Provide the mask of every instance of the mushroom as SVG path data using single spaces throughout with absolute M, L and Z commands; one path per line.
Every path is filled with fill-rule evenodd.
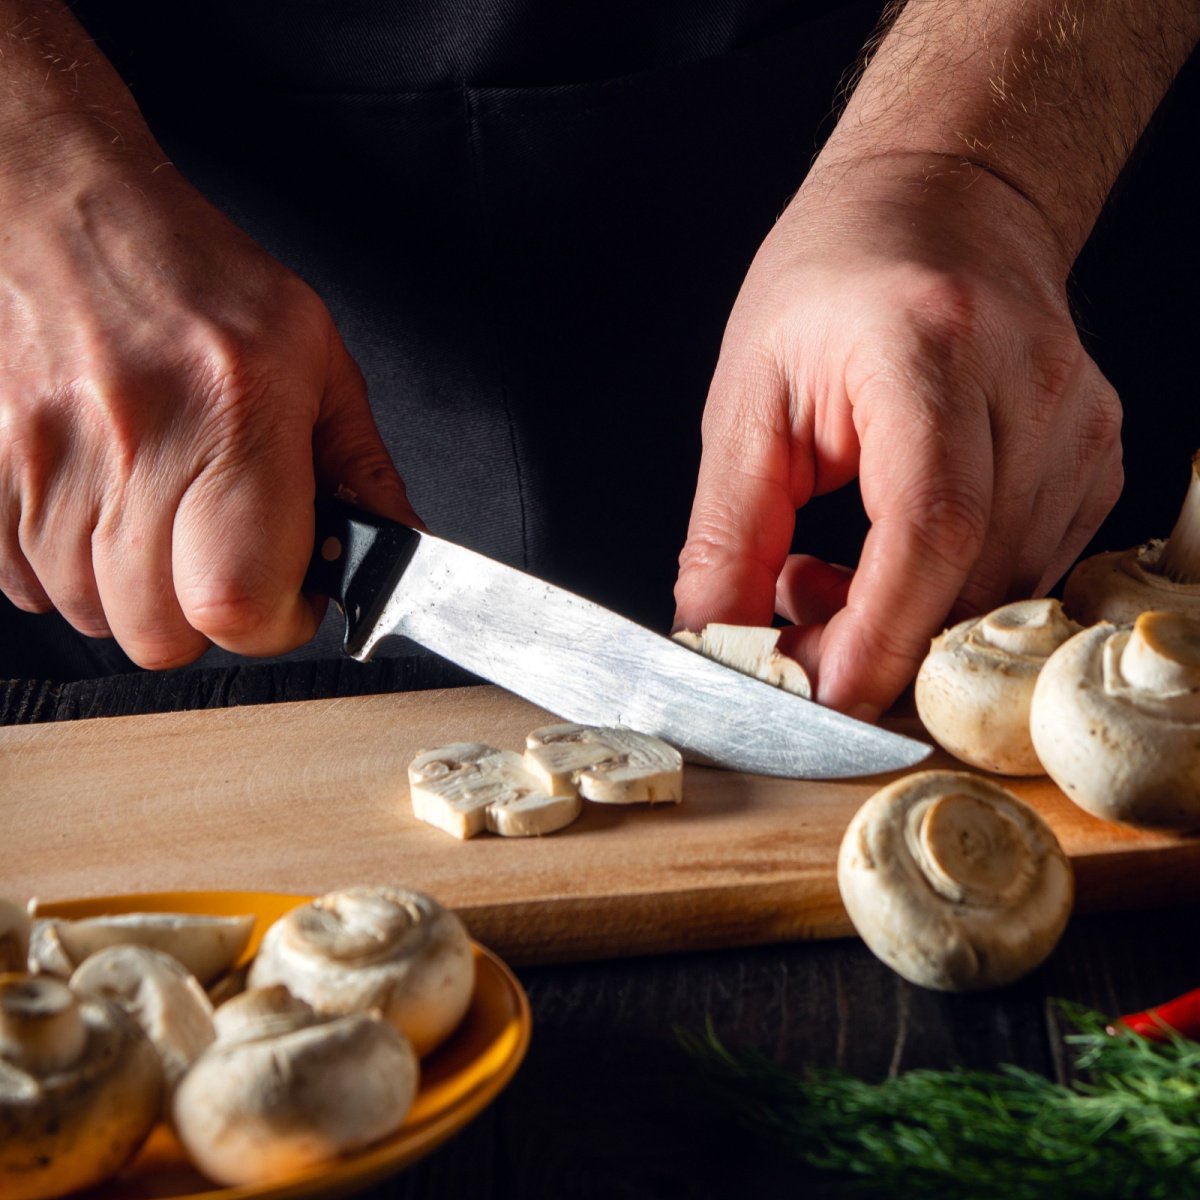
M 108 915 L 72 920 L 64 918 L 40 918 L 35 920 L 30 955 L 34 968 L 65 978 L 92 953 L 110 946 L 124 944 L 144 945 L 165 952 L 180 962 L 203 985 L 208 985 L 232 968 L 247 946 L 255 924 L 253 915 L 224 917 L 213 915 L 139 912 Z
M 677 631 L 673 636 L 678 642 L 727 666 L 808 699 L 812 697 L 811 681 L 801 664 L 778 650 L 777 645 L 781 632 L 778 628 L 710 623 L 698 633 L 686 630 Z
M 995 782 L 968 772 L 924 771 L 898 779 L 874 794 L 855 814 L 841 842 L 837 865 L 838 888 L 853 925 L 873 953 L 907 980 L 923 987 L 947 991 L 971 990 L 1007 984 L 1023 976 L 1047 957 L 1065 927 L 1073 899 L 1073 871 L 1054 835 L 1037 813 Z
M 403 1123 L 416 1095 L 420 1069 L 412 1048 L 394 1027 L 374 1014 L 356 1013 L 338 1017 L 322 1017 L 281 987 L 243 993 L 218 1010 L 218 1039 L 202 1053 L 178 1085 L 172 1105 L 173 1124 L 191 1161 L 210 1179 L 229 1186 L 272 1183 L 387 1137 Z
M 24 972 L 27 968 L 32 922 L 25 908 L 5 898 L 0 895 L 0 974 L 11 972 Z
M 330 893 L 283 916 L 267 929 L 248 978 L 251 989 L 280 983 L 321 1013 L 334 1014 L 377 1010 L 404 1034 L 423 1058 L 459 1025 L 470 1003 L 474 985 L 474 956 L 468 934 L 456 915 L 425 894 L 404 889 L 360 887 Z
M 1008 604 L 984 616 L 962 621 L 934 639 L 915 680 L 916 709 L 929 734 L 946 750 L 972 766 L 1007 775 L 1043 774 L 1029 731 L 1029 714 L 1034 685 L 1047 656 L 1082 628 L 1066 617 L 1057 599 L 1033 599 Z
M 1073 802 L 1102 819 L 1181 830 L 1200 829 L 1200 622 L 1174 612 L 1143 612 L 1131 626 L 1103 622 L 1074 636 L 1049 659 L 1035 688 L 1031 714 L 1031 729 L 1035 748 L 1049 775 Z
M 163 1069 L 167 1104 L 180 1078 L 214 1038 L 213 1006 L 196 979 L 177 960 L 160 951 L 137 945 L 118 945 L 103 949 L 85 959 L 71 976 L 71 989 L 105 997 L 116 1002 L 137 1022 L 157 1050 Z
M 576 819 L 582 809 L 578 794 L 551 795 L 527 769 L 521 754 L 477 743 L 454 743 L 419 754 L 408 767 L 411 803 L 415 817 L 464 840 L 486 829 L 508 837 L 540 835 L 561 829 Z
M 671 802 L 678 803 L 682 798 L 683 765 L 680 753 L 661 739 L 624 728 L 609 728 L 570 724 L 557 724 L 541 727 L 527 735 L 525 758 L 529 768 L 538 778 L 541 786 L 555 796 L 578 793 L 593 801 L 612 804 Z
M 1200 452 L 1193 457 L 1191 478 L 1179 516 L 1168 540 L 1156 539 L 1126 550 L 1105 552 L 1083 560 L 1074 568 L 1064 587 L 1063 602 L 1067 612 L 1084 626 L 1103 621 L 1119 624 L 1131 624 L 1141 611 L 1172 610 L 1200 620 Z
M 162 1086 L 161 1069 L 153 1047 L 135 1023 L 117 1005 L 101 997 L 74 994 L 63 981 L 49 977 L 13 973 L 0 977 L 0 1194 L 7 1200 L 33 1200 L 59 1196 L 109 1179 L 132 1157 L 157 1120 Z

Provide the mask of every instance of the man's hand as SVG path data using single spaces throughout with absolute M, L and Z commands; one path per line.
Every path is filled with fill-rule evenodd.
M 1001 182 L 974 168 L 925 156 L 900 155 L 815 171 L 760 250 L 734 309 L 705 412 L 703 462 L 676 592 L 679 622 L 696 629 L 711 619 L 765 625 L 776 612 L 807 627 L 793 636 L 793 649 L 817 675 L 821 702 L 876 717 L 906 685 L 942 621 L 1046 590 L 1073 561 L 1119 494 L 1121 482 L 1118 399 L 1080 345 L 1059 276 L 1043 266 L 1057 251 L 1041 217 Z M 788 557 L 796 511 L 813 496 L 843 486 L 858 476 L 871 527 L 854 575 L 804 556 Z
M 312 547 L 315 491 L 344 487 L 380 514 L 416 521 L 368 409 L 363 381 L 316 294 L 247 238 L 166 165 L 119 82 L 57 5 L 1 2 L 10 36 L 0 47 L 7 88 L 3 100 L 14 115 L 0 148 L 0 589 L 27 612 L 55 608 L 88 636 L 114 636 L 134 661 L 153 668 L 192 662 L 212 642 L 242 654 L 284 653 L 313 636 L 322 605 L 299 591 Z
M 678 624 L 696 628 L 711 620 L 765 624 L 775 611 L 797 622 L 790 647 L 817 675 L 818 700 L 867 717 L 877 716 L 910 681 L 934 634 L 950 620 L 1048 589 L 1078 554 L 1117 498 L 1121 484 L 1118 401 L 1080 345 L 1066 301 L 1066 277 L 1129 151 L 1200 34 L 1200 10 L 1189 0 L 910 0 L 890 7 L 894 19 L 808 178 L 755 259 L 730 319 L 704 416 L 704 449 L 692 518 L 676 589 Z M 871 527 L 853 574 L 803 556 L 788 558 L 796 508 L 857 476 Z

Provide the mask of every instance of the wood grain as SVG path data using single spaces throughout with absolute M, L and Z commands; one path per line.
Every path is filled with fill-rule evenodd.
M 0 892 L 53 899 L 135 891 L 244 888 L 312 894 L 350 883 L 399 882 L 426 890 L 461 911 L 476 937 L 515 963 L 549 962 L 841 936 L 852 932 L 837 894 L 834 867 L 838 843 L 849 818 L 885 777 L 833 783 L 781 780 L 688 766 L 683 805 L 619 808 L 594 805 L 569 829 L 539 840 L 508 840 L 485 835 L 462 844 L 414 820 L 408 808 L 406 766 L 418 751 L 452 740 L 480 740 L 514 748 L 549 715 L 494 687 L 471 687 L 0 728 L 0 824 L 5 842 Z M 1007 781 L 1010 787 L 1044 814 L 1076 865 L 1079 910 L 1102 911 L 1200 899 L 1200 841 L 1097 822 L 1070 804 L 1048 780 Z

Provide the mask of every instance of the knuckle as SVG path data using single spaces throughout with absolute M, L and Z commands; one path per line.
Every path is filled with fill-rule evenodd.
M 937 479 L 925 489 L 912 493 L 909 514 L 921 561 L 959 571 L 975 562 L 986 535 L 989 515 L 983 498 L 976 489 Z
M 204 588 L 179 597 L 184 612 L 189 624 L 203 635 L 220 644 L 237 644 L 256 639 L 269 623 L 274 607 L 262 594 L 239 583 L 231 581 L 226 583 L 208 583 Z

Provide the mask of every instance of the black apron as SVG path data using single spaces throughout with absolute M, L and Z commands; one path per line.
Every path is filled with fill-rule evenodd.
M 322 296 L 366 377 L 374 413 L 415 508 L 433 531 L 551 579 L 662 630 L 670 621 L 678 551 L 683 543 L 699 457 L 699 420 L 726 318 L 756 248 L 796 188 L 834 118 L 837 93 L 878 16 L 879 4 L 809 0 L 543 5 L 531 0 L 401 5 L 381 0 L 226 0 L 139 4 L 93 0 L 75 9 L 130 83 L 148 121 L 183 174 Z M 847 538 L 805 548 L 852 558 L 862 530 L 854 520 Z M 336 652 L 336 631 L 329 622 L 307 654 Z M 228 660 L 215 650 L 202 663 Z

